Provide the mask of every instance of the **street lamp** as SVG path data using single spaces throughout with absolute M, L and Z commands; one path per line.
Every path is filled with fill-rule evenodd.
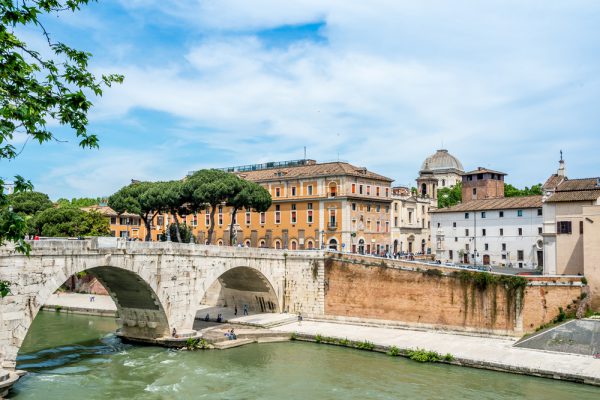
M 325 231 L 323 230 L 321 230 L 321 248 L 322 250 L 325 249 Z

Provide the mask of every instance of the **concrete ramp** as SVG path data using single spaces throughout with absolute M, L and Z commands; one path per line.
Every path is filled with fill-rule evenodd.
M 600 320 L 596 319 L 583 319 L 579 320 L 573 320 L 523 339 L 513 346 L 533 349 L 575 354 L 587 355 L 591 356 L 600 353 Z

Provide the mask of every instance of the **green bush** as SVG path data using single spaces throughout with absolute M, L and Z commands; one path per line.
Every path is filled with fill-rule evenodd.
M 450 362 L 454 360 L 454 356 L 452 354 L 448 353 L 447 352 L 445 356 L 444 354 L 443 360 L 447 362 Z
M 398 356 L 400 355 L 400 351 L 398 347 L 394 346 L 391 346 L 388 352 L 388 355 L 393 356 Z
M 205 339 L 195 338 L 188 338 L 186 341 L 186 349 L 191 351 L 204 349 L 208 349 L 210 347 L 209 346 Z
M 290 339 L 293 340 L 297 340 L 297 333 L 295 332 L 294 331 L 291 335 Z
M 315 342 L 317 343 L 321 343 L 323 338 L 320 334 L 317 334 L 315 337 Z
M 62 306 L 58 305 L 56 305 L 55 308 L 55 312 L 60 312 L 62 310 Z
M 586 278 L 584 277 L 581 278 L 581 282 L 583 285 L 587 285 L 588 282 Z
M 374 348 L 375 347 L 374 344 L 366 340 L 362 342 L 355 342 L 354 345 L 355 348 L 362 350 L 372 351 Z
M 412 360 L 424 363 L 427 362 L 438 362 L 444 359 L 440 354 L 434 351 L 430 351 L 418 348 L 414 350 L 408 350 L 407 353 L 408 357 Z

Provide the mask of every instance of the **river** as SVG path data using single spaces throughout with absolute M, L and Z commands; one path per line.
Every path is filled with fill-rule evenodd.
M 397 399 L 535 399 L 556 400 L 570 398 L 581 400 L 600 398 L 600 389 L 595 387 L 489 371 L 438 364 L 422 364 L 398 357 L 332 346 L 298 342 L 247 345 L 236 349 L 192 352 L 171 350 L 159 347 L 124 344 L 112 333 L 116 327 L 113 319 L 42 311 L 36 318 L 20 352 L 18 368 L 30 371 L 12 390 L 11 399 L 228 399 Z

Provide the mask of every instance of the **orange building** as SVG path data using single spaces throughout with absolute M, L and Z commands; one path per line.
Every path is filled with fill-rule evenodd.
M 234 173 L 242 178 L 258 183 L 267 189 L 272 197 L 272 204 L 267 212 L 257 213 L 247 210 L 238 212 L 235 217 L 235 244 L 247 246 L 294 249 L 310 249 L 323 247 L 346 251 L 369 253 L 389 251 L 391 188 L 391 179 L 345 162 L 316 163 L 313 159 L 292 161 L 227 168 L 222 170 Z M 213 244 L 229 245 L 231 212 L 228 207 L 220 206 L 215 217 L 216 222 Z M 199 243 L 204 243 L 210 225 L 208 209 L 196 215 L 186 216 L 186 224 L 191 225 Z

